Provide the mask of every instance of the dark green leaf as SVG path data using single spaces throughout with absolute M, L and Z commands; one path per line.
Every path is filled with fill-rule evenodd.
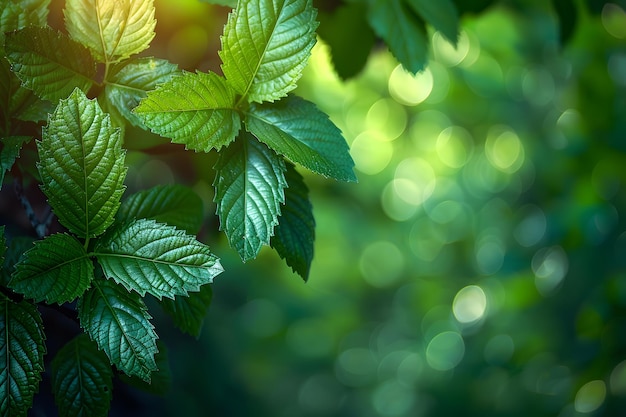
M 292 95 L 276 103 L 253 104 L 250 108 L 245 120 L 248 130 L 262 142 L 266 144 L 278 153 L 283 155 L 293 162 L 297 163 L 317 173 L 340 180 L 349 181 L 357 181 L 353 169 L 354 163 L 350 156 L 348 146 L 340 131 L 330 120 L 327 115 L 322 112 L 312 103 Z
M 106 82 L 104 92 L 106 100 L 114 106 L 120 114 L 132 124 L 136 126 L 144 127 L 137 115 L 131 112 L 139 103 L 141 99 L 145 98 L 147 92 L 155 89 L 158 85 L 168 81 L 177 73 L 177 66 L 163 59 L 147 58 L 139 58 L 122 62 L 111 67 Z
M 297 172 L 292 164 L 287 164 L 286 179 L 289 187 L 285 189 L 285 204 L 274 235 L 271 240 L 271 245 L 293 270 L 307 281 L 314 252 L 315 222 L 309 197 L 309 191 L 301 175 Z
M 203 216 L 203 202 L 191 188 L 176 184 L 174 185 L 161 185 L 133 194 L 123 201 L 117 214 L 118 222 L 123 223 L 142 218 L 151 219 L 182 229 L 193 235 L 197 234 L 202 226 Z
M 87 416 L 92 417 L 107 416 L 112 395 L 112 383 L 113 373 L 107 357 L 86 334 L 81 334 L 66 344 L 56 355 L 51 364 L 52 372 L 52 383 L 60 417 L 68 417 Z
M 96 66 L 88 50 L 65 35 L 48 27 L 27 27 L 16 32 L 8 33 L 6 37 L 6 52 L 14 73 L 19 77 L 25 87 L 31 89 L 42 98 L 55 102 L 60 99 L 65 98 L 77 87 L 84 92 L 88 91 L 93 83 L 92 79 L 96 73 Z
M 570 0 L 552 0 L 552 2 L 554 9 L 557 14 L 559 23 L 559 36 L 561 44 L 564 45 L 570 40 L 575 31 L 578 20 L 578 12 L 575 3 Z
M 97 243 L 95 255 L 101 265 L 106 276 L 143 295 L 147 292 L 159 298 L 164 296 L 171 298 L 177 295 L 186 295 L 188 291 L 198 291 L 201 285 L 212 282 L 213 278 L 223 271 L 218 259 L 210 252 L 208 247 L 183 231 L 164 224 L 157 223 L 153 220 L 141 219 L 117 228 Z
M 4 33 L 20 29 L 29 26 L 44 26 L 46 25 L 50 0 L 2 0 L 0 3 L 0 41 Z
M 405 0 L 411 8 L 427 22 L 440 32 L 454 45 L 458 43 L 459 27 L 459 16 L 455 5 L 452 0 L 439 0 L 435 1 L 429 0 Z
M 27 251 L 17 265 L 13 278 L 9 284 L 12 289 L 38 302 L 44 300 L 48 303 L 62 303 L 71 301 L 82 295 L 89 286 L 93 278 L 93 265 L 84 248 L 74 237 L 66 234 L 56 234 L 35 242 L 34 247 Z
M 375 36 L 366 19 L 367 6 L 363 3 L 357 2 L 340 7 L 331 13 L 320 15 L 320 26 L 318 30 L 321 37 L 327 42 L 331 49 L 332 61 L 337 74 L 343 79 L 347 79 L 356 75 L 364 68 L 375 41 Z
M 129 375 L 135 375 L 146 381 L 150 381 L 151 372 L 158 370 L 153 356 L 157 351 L 156 341 L 157 336 L 152 325 L 149 320 L 151 318 L 144 303 L 138 294 L 129 292 L 122 286 L 111 280 L 95 279 L 92 283 L 92 288 L 80 298 L 77 305 L 80 323 L 89 335 L 107 355 L 112 363 L 119 369 Z
M 110 63 L 119 61 L 148 48 L 154 36 L 155 20 L 154 0 L 120 0 L 112 1 L 90 0 L 67 0 L 64 12 L 67 30 L 71 37 L 91 49 L 95 57 L 102 62 Z
M 35 305 L 26 301 L 16 303 L 10 300 L 0 293 L 0 416 L 27 416 L 27 410 L 31 407 L 34 395 L 38 389 L 44 367 L 43 357 L 46 351 L 44 342 L 45 338 L 42 319 Z
M 5 173 L 11 169 L 15 161 L 19 157 L 19 153 L 24 143 L 30 141 L 31 137 L 25 136 L 14 136 L 1 139 L 2 146 L 0 149 L 0 189 L 4 180 Z
M 171 138 L 173 142 L 185 144 L 188 149 L 207 152 L 214 148 L 219 150 L 223 146 L 233 141 L 239 130 L 241 125 L 239 113 L 235 109 L 235 93 L 225 79 L 214 73 L 190 73 L 186 72 L 181 76 L 172 78 L 169 82 L 161 85 L 155 90 L 149 93 L 134 111 L 141 121 L 154 132 L 162 136 Z
M 220 153 L 215 169 L 217 173 L 214 183 L 215 189 L 215 200 L 220 221 L 220 229 L 225 231 L 231 246 L 237 251 L 244 262 L 255 257 L 263 245 L 268 244 L 280 213 L 280 206 L 284 201 L 284 192 L 283 188 L 287 185 L 284 176 L 285 165 L 283 159 L 248 134 L 243 134 L 236 142 Z
M 199 292 L 190 293 L 187 297 L 183 296 L 177 296 L 174 300 L 164 299 L 160 303 L 167 314 L 171 316 L 176 326 L 183 331 L 195 337 L 199 337 L 202 329 L 202 325 L 208 309 L 211 303 L 212 295 L 212 290 L 210 285 L 202 285 Z
M 253 102 L 273 101 L 282 97 L 295 88 L 310 55 L 310 51 L 315 43 L 316 13 L 311 0 L 240 0 L 235 10 L 229 15 L 222 39 L 222 49 L 219 53 L 223 63 L 222 68 L 225 76 L 238 94 Z
M 60 222 L 73 233 L 81 237 L 93 237 L 101 234 L 112 224 L 124 190 L 123 182 L 126 174 L 124 163 L 125 152 L 122 150 L 120 130 L 112 127 L 109 116 L 102 111 L 96 101 L 87 99 L 80 90 L 75 90 L 67 100 L 62 100 L 44 129 L 42 141 L 37 143 L 40 157 L 39 170 L 42 180 L 42 188 Z
M 368 16 L 369 21 L 376 34 L 384 40 L 392 53 L 407 70 L 416 73 L 424 69 L 428 59 L 427 42 L 424 24 L 402 0 L 372 0 Z
M 0 272 L 0 285 L 7 286 L 15 270 L 15 266 L 26 251 L 32 248 L 34 239 L 30 237 L 22 236 L 17 237 L 13 237 L 10 241 L 7 249 L 4 254 L 4 264 Z
M 157 395 L 166 395 L 171 386 L 171 374 L 168 357 L 168 351 L 165 344 L 158 340 L 157 341 L 157 345 L 158 351 L 155 356 L 155 360 L 158 368 L 159 369 L 151 374 L 151 380 L 147 382 L 136 377 L 132 377 L 124 374 L 120 375 L 120 380 L 127 384 L 140 389 L 146 392 Z

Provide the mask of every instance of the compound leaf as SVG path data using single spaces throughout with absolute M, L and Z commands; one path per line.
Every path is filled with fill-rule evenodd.
M 198 291 L 201 285 L 212 282 L 213 278 L 224 270 L 218 260 L 210 251 L 208 247 L 183 231 L 164 224 L 157 223 L 153 220 L 141 219 L 128 224 L 121 225 L 99 241 L 95 249 L 95 254 L 106 275 L 143 296 L 147 292 L 160 299 L 163 296 L 171 298 L 177 295 L 186 295 L 188 291 Z
M 212 290 L 210 285 L 202 285 L 199 292 L 190 293 L 187 297 L 182 296 L 178 296 L 173 299 L 162 299 L 161 304 L 164 311 L 171 316 L 176 326 L 183 331 L 195 337 L 199 337 L 206 313 L 211 303 L 212 297 Z
M 277 100 L 295 88 L 310 55 L 311 50 L 316 41 L 315 32 L 317 27 L 316 12 L 312 5 L 312 0 L 240 0 L 235 10 L 230 13 L 222 39 L 222 48 L 219 53 L 223 62 L 222 69 L 225 76 L 239 95 L 256 102 Z
M 91 49 L 94 55 L 100 62 L 111 63 L 119 61 L 148 48 L 155 34 L 154 30 L 156 23 L 154 5 L 154 0 L 119 0 L 115 1 L 93 0 L 67 0 L 64 12 L 67 30 L 72 38 Z
M 157 351 L 156 341 L 157 336 L 152 325 L 149 320 L 151 318 L 144 303 L 138 294 L 129 292 L 122 286 L 109 279 L 94 279 L 92 283 L 92 288 L 86 292 L 84 296 L 79 299 L 77 305 L 79 318 L 81 326 L 97 344 L 99 348 L 105 352 L 112 364 L 127 374 L 137 376 L 146 381 L 150 381 L 151 372 L 158 370 L 153 356 Z
M 340 131 L 330 120 L 326 114 L 322 112 L 312 103 L 291 94 L 287 98 L 274 103 L 255 104 L 251 105 L 245 121 L 248 129 L 253 135 L 278 153 L 283 155 L 291 161 L 299 164 L 317 173 L 340 180 L 349 181 L 357 181 L 353 169 L 354 163 L 350 156 L 348 146 Z
M 124 190 L 123 182 L 126 174 L 124 163 L 125 153 L 122 149 L 119 129 L 112 128 L 109 116 L 103 112 L 95 100 L 90 100 L 79 90 L 75 90 L 67 100 L 62 100 L 50 118 L 48 125 L 43 130 L 43 140 L 37 143 L 40 159 L 38 167 L 42 180 L 42 188 L 60 222 L 73 233 L 81 237 L 93 237 L 103 233 L 113 222 Z
M 207 152 L 213 148 L 218 149 L 234 140 L 241 126 L 239 113 L 235 109 L 235 93 L 224 78 L 214 73 L 193 73 L 185 72 L 182 76 L 176 77 L 161 85 L 155 90 L 149 93 L 134 111 L 143 124 L 159 135 L 170 138 L 175 143 L 185 144 L 188 149 Z
M 269 242 L 280 213 L 280 204 L 284 202 L 284 188 L 287 184 L 284 177 L 285 166 L 282 158 L 248 134 L 244 134 L 233 144 L 221 153 L 215 167 L 217 174 L 214 182 L 215 190 L 215 200 L 220 221 L 220 229 L 225 231 L 231 246 L 236 249 L 244 262 L 256 257 L 261 247 Z
M 287 170 L 285 176 L 289 187 L 285 189 L 285 203 L 279 223 L 275 230 L 275 234 L 272 238 L 270 244 L 292 269 L 307 281 L 314 253 L 315 223 L 311 205 L 308 195 L 309 191 L 301 175 L 297 172 L 292 164 L 287 164 Z
M 458 41 L 459 29 L 459 19 L 458 12 L 454 3 L 452 0 L 439 0 L 435 1 L 429 0 L 406 0 L 409 6 L 428 23 L 432 25 L 437 30 L 443 34 L 455 47 Z
M 96 65 L 87 49 L 60 32 L 48 27 L 29 27 L 7 34 L 5 46 L 8 60 L 11 62 L 13 71 L 22 82 L 25 87 L 31 89 L 42 98 L 55 102 L 60 99 L 65 98 L 77 87 L 86 93 L 93 83 L 92 79 L 96 73 Z
M 118 221 L 121 223 L 143 218 L 155 220 L 184 230 L 191 234 L 197 234 L 202 226 L 203 212 L 203 203 L 199 196 L 190 188 L 176 184 L 170 185 L 161 185 L 134 194 L 123 201 L 117 214 Z
M 402 0 L 372 0 L 370 6 L 368 17 L 370 24 L 378 36 L 384 40 L 392 53 L 405 68 L 413 73 L 423 70 L 427 63 L 428 58 L 427 43 L 424 24 Z
M 107 416 L 112 395 L 112 383 L 113 373 L 107 357 L 86 334 L 81 334 L 70 341 L 57 353 L 51 364 L 52 374 L 52 382 L 55 400 L 61 417 L 91 416 L 96 417 Z
M 14 290 L 37 302 L 44 300 L 48 303 L 62 303 L 71 301 L 83 294 L 90 284 L 94 276 L 93 265 L 84 248 L 74 237 L 66 234 L 55 234 L 35 242 L 34 247 L 27 251 L 16 266 L 15 272 L 9 286 Z
M 168 81 L 177 73 L 177 66 L 168 62 L 167 60 L 151 58 L 140 58 L 128 60 L 112 66 L 109 72 L 105 85 L 104 94 L 107 101 L 112 104 L 121 115 L 132 124 L 140 127 L 144 127 L 140 120 L 131 110 L 135 108 L 139 103 L 141 99 L 145 98 L 147 92 L 155 89 L 158 85 Z
M 26 301 L 15 303 L 0 293 L 0 347 L 0 416 L 26 416 L 38 387 L 44 367 L 43 358 L 46 350 L 44 342 L 45 338 L 42 319 L 35 305 Z

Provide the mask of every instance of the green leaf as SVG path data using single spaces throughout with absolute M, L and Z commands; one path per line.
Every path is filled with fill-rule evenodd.
M 175 325 L 184 332 L 198 338 L 201 332 L 203 323 L 212 299 L 212 290 L 210 285 L 202 285 L 199 292 L 194 293 L 190 293 L 187 297 L 183 296 L 177 296 L 174 300 L 164 299 L 160 303 L 167 314 L 172 317 Z
M 382 38 L 388 46 L 391 52 L 406 69 L 414 74 L 424 69 L 428 60 L 427 42 L 424 24 L 402 0 L 372 0 L 370 6 L 368 17 L 370 24 L 378 36 Z
M 162 136 L 171 138 L 174 143 L 185 144 L 188 149 L 207 152 L 214 148 L 218 150 L 223 146 L 233 141 L 241 127 L 240 115 L 235 108 L 235 93 L 225 79 L 214 73 L 194 73 L 184 72 L 182 76 L 172 78 L 169 82 L 160 85 L 156 90 L 149 92 L 147 96 L 134 111 L 141 121 L 154 132 Z
M 222 39 L 222 48 L 219 54 L 223 62 L 222 69 L 225 76 L 238 94 L 253 102 L 273 101 L 282 97 L 295 88 L 310 55 L 311 50 L 316 41 L 315 32 L 317 26 L 316 13 L 311 0 L 240 0 L 235 10 L 230 13 Z
M 237 6 L 237 0 L 199 0 L 205 3 L 213 4 L 218 5 L 234 8 Z
M 149 393 L 162 396 L 168 393 L 171 386 L 171 374 L 168 357 L 168 351 L 166 345 L 159 340 L 157 340 L 157 345 L 158 351 L 155 356 L 155 361 L 159 370 L 151 373 L 151 380 L 147 382 L 141 379 L 123 374 L 118 376 L 122 382 Z
M 107 416 L 112 395 L 112 383 L 113 373 L 107 357 L 86 334 L 81 334 L 70 341 L 57 353 L 51 364 L 52 374 L 52 382 L 55 400 L 61 417 L 90 416 L 90 417 Z
M 25 252 L 32 248 L 34 239 L 26 236 L 19 236 L 11 238 L 7 248 L 4 254 L 4 262 L 3 266 L 0 270 L 0 285 L 7 286 L 12 277 L 15 270 L 15 267 Z
M 354 163 L 349 154 L 348 146 L 340 131 L 330 120 L 327 115 L 320 111 L 314 104 L 291 94 L 290 96 L 276 103 L 253 104 L 250 108 L 245 120 L 248 130 L 262 142 L 291 161 L 299 164 L 317 173 L 340 180 L 349 181 L 356 181 L 356 177 L 353 171 Z
M 454 3 L 452 0 L 439 0 L 435 1 L 429 0 L 406 0 L 409 6 L 428 23 L 441 33 L 454 45 L 457 45 L 459 33 L 459 19 L 458 12 Z
M 339 7 L 331 13 L 320 14 L 320 25 L 318 31 L 321 37 L 327 42 L 331 49 L 332 61 L 337 74 L 343 79 L 347 79 L 357 75 L 365 66 L 375 42 L 375 35 L 368 23 L 366 18 L 367 10 L 367 4 L 360 2 L 356 2 Z
M 215 169 L 217 173 L 214 183 L 215 189 L 215 200 L 220 221 L 220 229 L 225 231 L 231 246 L 236 249 L 244 262 L 256 257 L 261 247 L 269 242 L 280 213 L 280 205 L 284 200 L 284 188 L 287 184 L 284 177 L 285 166 L 282 158 L 249 135 L 244 133 L 236 142 L 220 153 Z
M 31 137 L 25 136 L 13 136 L 1 139 L 2 147 L 0 150 L 0 189 L 4 180 L 5 173 L 11 169 L 15 161 L 19 156 L 20 151 L 24 143 L 30 141 Z
M 275 230 L 275 234 L 272 238 L 270 244 L 292 269 L 307 281 L 314 252 L 315 222 L 309 197 L 309 191 L 301 175 L 297 172 L 292 164 L 287 164 L 286 178 L 289 187 L 285 189 L 285 202 L 279 222 Z
M 4 33 L 16 30 L 21 29 L 27 26 L 44 26 L 46 25 L 50 0 L 2 0 L 0 3 L 0 41 Z
M 111 67 L 105 85 L 104 93 L 106 100 L 114 106 L 120 114 L 132 124 L 140 127 L 144 127 L 140 120 L 131 110 L 135 108 L 139 103 L 141 99 L 145 98 L 147 92 L 155 89 L 158 85 L 168 81 L 177 73 L 177 66 L 168 62 L 167 60 L 151 58 L 139 58 L 122 62 Z
M 150 381 L 151 372 L 158 370 L 153 356 L 157 351 L 156 341 L 157 336 L 151 323 L 147 308 L 138 294 L 129 292 L 122 286 L 109 279 L 95 279 L 92 283 L 92 288 L 80 298 L 77 305 L 79 318 L 81 326 L 107 355 L 112 364 L 127 374 L 137 376 L 146 381 Z
M 82 295 L 89 286 L 94 276 L 93 265 L 84 248 L 74 237 L 66 234 L 56 234 L 35 242 L 34 247 L 27 251 L 17 265 L 13 278 L 9 284 L 12 289 L 37 302 L 44 300 L 48 303 L 61 303 L 69 302 Z
M 54 101 L 65 98 L 77 87 L 86 93 L 93 83 L 92 79 L 96 73 L 95 62 L 86 48 L 59 32 L 49 27 L 28 27 L 18 31 L 7 34 L 5 46 L 8 60 L 11 62 L 13 71 L 22 82 L 25 87 L 31 89 L 42 98 Z
M 154 5 L 154 0 L 119 0 L 113 1 L 91 0 L 67 0 L 64 12 L 67 30 L 72 38 L 91 49 L 94 55 L 100 62 L 111 63 L 120 61 L 148 48 L 155 34 L 154 30 L 156 23 Z
M 0 416 L 27 416 L 27 410 L 31 407 L 34 395 L 37 391 L 44 365 L 43 357 L 46 351 L 44 342 L 45 338 L 42 319 L 35 305 L 26 301 L 15 303 L 0 293 Z
M 119 129 L 112 128 L 109 116 L 102 111 L 96 101 L 87 99 L 80 90 L 75 90 L 67 100 L 62 100 L 50 118 L 48 126 L 43 128 L 43 140 L 37 143 L 40 159 L 38 166 L 42 181 L 42 188 L 60 222 L 73 233 L 81 237 L 92 237 L 102 234 L 113 222 L 124 187 L 123 183 L 126 173 L 124 162 L 125 153 L 122 149 Z
M 212 282 L 213 278 L 224 270 L 218 260 L 210 251 L 208 247 L 183 231 L 167 225 L 157 223 L 153 220 L 141 219 L 117 228 L 98 242 L 95 249 L 95 254 L 106 276 L 143 295 L 147 292 L 160 299 L 163 296 L 171 298 L 177 295 L 186 295 L 188 291 L 198 291 L 201 285 Z
M 194 235 L 198 233 L 202 225 L 203 217 L 203 202 L 192 189 L 178 184 L 174 185 L 162 185 L 133 194 L 123 202 L 117 214 L 118 222 L 123 223 L 142 218 L 151 219 L 185 230 L 189 233 Z

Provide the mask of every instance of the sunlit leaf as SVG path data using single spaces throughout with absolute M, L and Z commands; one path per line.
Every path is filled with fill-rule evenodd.
M 214 148 L 219 150 L 223 146 L 233 141 L 239 130 L 241 125 L 239 114 L 235 108 L 235 93 L 225 79 L 214 73 L 186 73 L 181 76 L 173 78 L 168 82 L 159 86 L 156 90 L 149 92 L 147 98 L 141 102 L 134 112 L 144 124 L 154 132 L 162 136 L 171 138 L 173 142 L 185 144 L 188 149 L 207 152 Z
M 42 319 L 36 306 L 26 301 L 15 303 L 0 293 L 0 416 L 27 416 L 27 410 L 31 407 L 34 395 L 37 391 L 41 378 L 41 373 L 44 369 L 44 363 L 43 358 L 46 351 L 44 340 L 45 339 Z
M 106 276 L 143 295 L 147 292 L 159 298 L 164 296 L 172 298 L 177 295 L 186 295 L 188 291 L 198 291 L 201 285 L 211 283 L 214 277 L 223 271 L 218 259 L 210 252 L 208 247 L 183 231 L 164 224 L 157 223 L 153 220 L 142 219 L 122 225 L 100 240 L 95 249 L 95 254 Z
M 220 153 L 216 166 L 215 199 L 220 220 L 220 229 L 225 231 L 231 245 L 244 261 L 255 258 L 262 246 L 269 243 L 280 212 L 280 206 L 284 201 L 283 189 L 286 185 L 284 174 L 285 167 L 283 159 L 249 135 L 243 134 L 236 142 Z
M 350 156 L 348 146 L 340 131 L 330 120 L 327 115 L 322 112 L 312 103 L 302 99 L 297 96 L 291 96 L 274 103 L 255 104 L 251 105 L 245 121 L 249 131 L 260 140 L 278 153 L 283 155 L 293 162 L 297 163 L 317 173 L 340 180 L 351 181 L 357 181 L 353 169 L 354 163 Z
M 76 87 L 84 92 L 88 91 L 93 83 L 92 79 L 96 73 L 96 65 L 87 49 L 60 32 L 48 27 L 29 27 L 6 34 L 6 49 L 7 57 L 11 63 L 13 72 L 19 77 L 25 87 L 31 89 L 42 98 L 54 101 L 67 97 Z
M 275 234 L 270 241 L 271 245 L 293 270 L 297 273 L 306 281 L 308 277 L 313 256 L 315 233 L 315 222 L 309 197 L 309 191 L 301 176 L 291 164 L 287 164 L 286 179 L 289 187 L 285 189 L 285 202 L 279 222 L 275 229 Z
M 310 51 L 315 43 L 316 13 L 311 0 L 240 0 L 235 10 L 229 15 L 222 39 L 222 49 L 219 53 L 223 63 L 222 68 L 225 76 L 238 94 L 256 102 L 273 101 L 282 97 L 295 88 L 310 55 Z
M 184 230 L 191 234 L 197 234 L 202 225 L 203 215 L 203 203 L 199 196 L 191 189 L 176 183 L 175 185 L 161 185 L 133 194 L 123 201 L 117 214 L 118 222 L 129 222 L 135 219 L 152 219 Z
M 81 334 L 70 341 L 56 354 L 51 364 L 51 371 L 53 389 L 60 416 L 65 417 L 88 416 L 92 417 L 107 416 L 112 395 L 112 383 L 113 373 L 107 357 L 86 334 Z
M 202 285 L 199 292 L 189 293 L 189 296 L 178 296 L 173 299 L 162 299 L 161 304 L 165 312 L 171 316 L 175 325 L 184 332 L 196 337 L 199 337 L 206 314 L 212 299 L 212 290 L 210 285 Z
M 2 147 L 0 150 L 0 187 L 1 189 L 6 172 L 10 170 L 18 156 L 23 144 L 29 141 L 32 137 L 24 136 L 14 136 L 1 139 Z
M 80 90 L 75 90 L 67 100 L 62 100 L 43 131 L 43 140 L 37 143 L 40 157 L 38 167 L 42 180 L 42 188 L 60 222 L 73 233 L 82 237 L 92 237 L 103 233 L 112 223 L 124 190 L 123 182 L 126 174 L 124 163 L 125 152 L 121 149 L 121 138 L 119 130 L 112 128 L 109 116 L 102 111 L 95 100 L 88 100 Z
M 93 278 L 93 265 L 84 248 L 74 237 L 66 234 L 55 234 L 35 242 L 34 247 L 27 251 L 17 265 L 13 278 L 9 284 L 12 289 L 38 302 L 44 300 L 48 303 L 62 303 L 71 301 L 83 294 Z
M 139 103 L 141 99 L 145 98 L 147 92 L 155 89 L 158 85 L 170 80 L 177 72 L 177 66 L 163 59 L 149 58 L 139 58 L 122 62 L 111 67 L 106 81 L 104 93 L 107 100 L 133 125 L 143 127 L 143 125 L 137 116 L 131 112 Z
M 119 61 L 148 48 L 155 34 L 154 30 L 156 23 L 154 16 L 154 0 L 118 0 L 114 1 L 98 0 L 67 0 L 64 11 L 67 30 L 71 37 L 91 49 L 94 55 L 100 62 L 111 63 Z
M 92 283 L 92 288 L 79 299 L 77 306 L 81 326 L 105 353 L 116 367 L 129 375 L 135 375 L 147 381 L 151 379 L 151 372 L 156 371 L 157 366 L 153 357 L 157 351 L 156 341 L 157 336 L 151 323 L 147 308 L 139 295 L 133 292 L 129 292 L 122 286 L 111 280 L 95 279 Z
M 417 73 L 425 67 L 428 60 L 427 41 L 423 22 L 419 19 L 403 0 L 371 0 L 368 19 L 376 34 L 384 40 L 392 53 L 405 68 L 413 73 Z
M 453 45 L 457 44 L 459 32 L 459 16 L 455 5 L 452 0 L 439 0 L 435 1 L 429 0 L 405 0 L 412 9 L 437 30 L 441 32 Z

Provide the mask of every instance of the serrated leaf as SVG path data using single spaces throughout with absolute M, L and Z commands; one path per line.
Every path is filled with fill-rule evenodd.
M 279 222 L 275 230 L 275 234 L 272 238 L 270 244 L 292 269 L 307 281 L 314 252 L 315 222 L 309 197 L 309 191 L 301 175 L 297 172 L 292 164 L 287 164 L 287 170 L 285 176 L 289 187 L 285 189 L 285 202 Z
M 285 166 L 282 158 L 249 135 L 244 133 L 236 142 L 220 153 L 216 166 L 215 193 L 215 200 L 220 221 L 220 229 L 225 231 L 231 246 L 236 249 L 244 262 L 250 259 L 255 258 L 262 246 L 268 244 L 280 213 L 280 206 L 284 201 L 284 188 L 286 184 L 284 176 Z
M 197 338 L 199 337 L 202 329 L 203 322 L 212 299 L 212 290 L 210 285 L 202 285 L 199 292 L 190 293 L 187 297 L 183 296 L 177 296 L 174 300 L 164 299 L 161 302 L 163 309 L 173 320 L 175 325 L 181 330 Z
M 199 196 L 191 189 L 181 185 L 161 185 L 133 194 L 123 201 L 117 214 L 117 218 L 120 223 L 124 223 L 143 218 L 155 220 L 184 230 L 193 235 L 197 234 L 202 226 L 203 216 L 203 203 Z
M 214 73 L 194 73 L 184 72 L 181 76 L 173 78 L 148 94 L 134 111 L 141 121 L 155 133 L 171 139 L 175 143 L 185 144 L 188 149 L 207 152 L 214 148 L 218 150 L 223 146 L 233 141 L 240 129 L 241 123 L 239 114 L 235 108 L 235 92 L 223 78 Z
M 440 32 L 449 41 L 456 46 L 458 41 L 459 31 L 459 18 L 457 8 L 452 0 L 439 0 L 435 1 L 429 0 L 405 0 L 411 8 L 427 22 Z
M 109 116 L 102 111 L 95 100 L 90 100 L 79 90 L 75 90 L 67 100 L 62 100 L 50 118 L 47 126 L 43 128 L 43 140 L 37 143 L 40 159 L 38 166 L 42 181 L 42 189 L 60 222 L 73 233 L 81 237 L 92 237 L 100 235 L 112 224 L 125 188 L 123 184 L 126 173 L 124 163 L 125 153 L 122 149 L 120 130 L 112 127 Z
M 247 128 L 253 135 L 278 153 L 283 155 L 291 161 L 299 164 L 317 173 L 340 180 L 349 181 L 356 181 L 356 177 L 353 171 L 354 163 L 350 156 L 348 146 L 340 131 L 324 113 L 317 109 L 315 105 L 297 96 L 291 95 L 277 103 L 252 104 L 246 116 L 245 121 Z
M 155 34 L 154 30 L 156 23 L 154 5 L 154 0 L 118 0 L 114 1 L 92 0 L 67 0 L 64 12 L 66 25 L 68 32 L 72 38 L 91 49 L 94 55 L 100 62 L 113 63 L 129 57 L 148 48 Z
M 168 62 L 167 60 L 152 58 L 140 58 L 122 62 L 111 67 L 105 85 L 104 94 L 107 101 L 112 104 L 123 117 L 135 126 L 144 127 L 140 120 L 131 110 L 135 108 L 139 103 L 141 99 L 145 98 L 148 91 L 154 90 L 157 86 L 170 80 L 177 73 L 177 66 Z
M 112 395 L 112 383 L 113 373 L 107 357 L 86 334 L 81 334 L 70 341 L 57 353 L 51 364 L 52 376 L 52 382 L 55 400 L 61 417 L 89 416 L 90 417 L 107 416 Z
M 50 0 L 2 0 L 0 3 L 0 40 L 4 33 L 23 28 L 27 26 L 44 26 L 46 25 Z
M 316 41 L 315 32 L 317 26 L 316 13 L 311 0 L 239 0 L 236 9 L 229 14 L 222 39 L 222 48 L 219 54 L 223 62 L 222 69 L 225 76 L 238 94 L 253 102 L 273 101 L 282 97 L 295 88 L 310 55 L 311 50 Z
M 371 0 L 368 18 L 370 24 L 378 36 L 382 38 L 388 46 L 391 52 L 406 69 L 414 74 L 424 69 L 428 60 L 427 42 L 424 24 L 404 2 L 404 0 Z
M 168 357 L 168 351 L 166 345 L 159 340 L 157 340 L 157 347 L 158 351 L 155 356 L 155 361 L 159 370 L 151 373 L 151 380 L 147 382 L 141 379 L 123 374 L 119 375 L 121 381 L 136 388 L 140 389 L 146 392 L 157 395 L 166 395 L 171 386 L 171 374 Z
M 41 373 L 44 369 L 43 357 L 46 351 L 44 342 L 45 338 L 42 319 L 35 305 L 26 301 L 15 303 L 0 293 L 0 347 L 0 416 L 27 416 L 27 410 L 31 407 L 34 395 L 37 391 L 41 378 Z
M 25 87 L 32 90 L 43 99 L 47 99 L 55 102 L 60 99 L 65 98 L 77 87 L 84 92 L 88 91 L 93 83 L 92 79 L 96 73 L 96 65 L 87 49 L 60 32 L 48 27 L 28 27 L 17 31 L 6 34 L 5 47 L 8 59 L 11 63 L 13 71 L 22 82 Z
M 20 259 L 26 251 L 32 248 L 34 239 L 26 236 L 18 236 L 11 239 L 7 248 L 4 254 L 4 264 L 0 271 L 0 285 L 7 286 L 13 275 L 16 266 Z
M 164 224 L 157 223 L 153 220 L 141 219 L 128 224 L 121 225 L 99 241 L 95 249 L 95 254 L 106 276 L 113 279 L 143 296 L 147 292 L 160 299 L 164 296 L 171 298 L 177 295 L 186 295 L 188 291 L 198 291 L 201 285 L 212 282 L 213 278 L 223 271 L 218 259 L 210 251 L 208 247 L 183 231 Z
M 83 297 L 79 298 L 77 305 L 80 325 L 106 354 L 111 362 L 119 369 L 129 375 L 135 375 L 146 381 L 150 381 L 151 372 L 158 370 L 153 356 L 157 351 L 156 341 L 157 336 L 150 321 L 150 316 L 144 303 L 138 294 L 129 292 L 122 286 L 109 279 L 95 279 L 92 283 L 92 287 Z
M 1 139 L 2 147 L 0 150 L 0 189 L 4 180 L 5 173 L 11 169 L 15 161 L 19 156 L 20 151 L 24 143 L 30 141 L 31 137 L 25 136 L 14 136 Z
M 93 265 L 84 248 L 74 237 L 66 234 L 51 235 L 40 241 L 36 241 L 34 247 L 27 251 L 17 265 L 12 280 L 8 283 L 12 289 L 37 302 L 44 300 L 48 303 L 56 303 L 60 304 L 72 301 L 77 297 L 81 296 L 88 287 L 93 278 Z

